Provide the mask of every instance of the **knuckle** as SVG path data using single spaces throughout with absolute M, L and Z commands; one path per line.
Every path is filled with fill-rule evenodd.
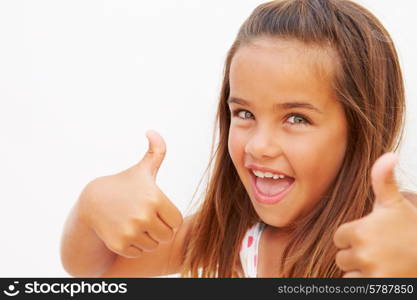
M 340 244 L 339 243 L 341 231 L 340 230 L 340 226 L 335 232 L 333 236 L 333 243 L 336 245 Z
M 81 203 L 85 205 L 86 203 L 90 205 L 95 202 L 98 197 L 99 199 L 99 191 L 101 190 L 98 186 L 97 179 L 94 180 L 89 182 L 83 189 L 80 194 L 79 198 L 82 202 Z
M 108 247 L 112 250 L 112 251 L 117 253 L 122 254 L 125 252 L 126 248 L 126 244 L 124 242 L 120 241 L 115 243 L 114 243 Z
M 166 235 L 165 233 L 164 235 L 161 239 L 161 242 L 171 242 L 173 240 L 174 236 L 174 234 L 172 230 L 168 231 L 167 231 Z
M 155 158 L 159 160 L 164 158 L 165 154 L 166 154 L 166 150 L 164 149 L 159 149 L 155 151 L 154 150 L 153 154 Z
M 143 250 L 149 252 L 155 251 L 158 247 L 158 244 L 153 244 L 155 245 L 149 245 L 145 247 L 143 247 Z
M 142 215 L 144 216 L 141 216 L 134 218 L 132 222 L 133 222 L 133 226 L 140 228 L 142 230 L 148 226 L 152 222 L 151 218 L 147 215 Z
M 351 225 L 351 223 L 344 223 L 340 225 L 339 225 L 334 234 L 334 236 L 337 236 L 338 237 L 343 234 L 347 231 L 348 231 L 348 230 Z
M 100 189 L 101 182 L 103 179 L 103 177 L 98 177 L 88 182 L 89 183 L 85 186 L 84 190 L 90 192 L 88 193 L 93 193 Z
M 135 258 L 140 257 L 143 253 L 143 251 L 142 250 L 137 248 L 130 247 L 126 249 L 124 253 L 124 256 L 128 258 Z
M 125 246 L 130 244 L 130 242 L 134 239 L 137 234 L 137 230 L 132 226 L 129 226 L 129 228 L 125 229 L 121 232 L 121 239 Z
M 375 268 L 375 267 L 368 252 L 364 250 L 362 250 L 357 252 L 357 259 L 364 270 L 368 272 Z
M 363 245 L 364 241 L 365 243 L 365 238 L 363 234 L 363 230 L 362 226 L 361 226 L 357 223 L 352 226 L 351 229 L 351 236 L 355 243 L 355 244 L 359 245 Z
M 159 242 L 156 242 L 151 248 L 152 251 L 156 250 L 159 246 Z
M 160 195 L 156 192 L 150 196 L 149 199 L 149 208 L 154 212 L 160 207 L 163 205 L 163 199 L 161 199 Z
M 141 256 L 142 256 L 143 253 L 140 251 L 137 251 L 133 252 L 129 252 L 129 254 L 125 256 L 128 258 L 137 258 Z
M 334 232 L 332 240 L 333 240 L 333 243 L 337 246 L 335 247 L 341 248 L 342 246 L 342 242 L 344 239 L 349 228 L 347 223 L 345 223 L 338 227 L 336 231 Z
M 142 255 L 144 251 L 144 250 L 140 248 L 134 247 L 131 245 L 127 245 L 123 247 L 117 252 L 122 256 L 123 256 L 127 258 L 136 258 Z
M 85 186 L 84 190 L 86 193 L 88 195 L 92 197 L 103 196 L 102 193 L 103 189 L 108 183 L 110 176 L 102 176 L 96 178 L 91 181 Z
M 143 194 L 142 194 L 141 198 L 146 200 L 146 208 L 147 206 L 149 210 L 150 209 L 154 210 L 162 203 L 161 198 L 158 192 L 159 191 L 151 190 L 153 189 L 149 190 Z
M 343 253 L 340 251 L 339 250 L 336 254 L 335 259 L 336 265 L 340 267 L 341 267 L 342 263 L 342 257 Z

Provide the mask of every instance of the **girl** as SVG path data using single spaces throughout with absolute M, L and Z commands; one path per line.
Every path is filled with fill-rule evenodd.
M 403 81 L 396 52 L 389 34 L 371 13 L 356 3 L 346 0 L 285 0 L 269 2 L 258 6 L 243 24 L 227 56 L 217 115 L 219 135 L 204 201 L 196 213 L 182 220 L 182 215 L 155 184 L 155 177 L 165 153 L 165 142 L 154 132 L 147 133 L 151 148 L 140 163 L 118 174 L 98 178 L 86 186 L 68 219 L 62 241 L 62 262 L 67 271 L 74 276 L 153 276 L 181 272 L 182 276 L 201 277 L 340 277 L 349 272 L 357 276 L 389 275 L 391 270 L 384 269 L 382 274 L 373 273 L 366 260 L 377 255 L 359 256 L 357 237 L 349 222 L 375 214 L 375 204 L 394 166 L 389 156 L 375 163 L 384 153 L 397 150 L 402 132 L 405 105 Z M 417 225 L 417 209 L 409 203 L 401 206 L 404 217 L 397 222 L 403 226 Z M 416 249 L 401 257 L 407 269 L 401 269 L 402 275 L 413 275 Z M 407 238 L 399 225 L 390 237 Z M 389 197 L 406 201 L 400 193 L 392 192 Z

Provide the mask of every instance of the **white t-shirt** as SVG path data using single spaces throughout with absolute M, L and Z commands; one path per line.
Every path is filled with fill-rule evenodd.
M 258 251 L 260 238 L 263 231 L 265 227 L 265 223 L 259 222 L 253 225 L 246 233 L 242 241 L 240 252 L 240 259 L 242 267 L 244 273 L 244 277 L 248 277 L 255 278 L 257 277 L 257 271 Z

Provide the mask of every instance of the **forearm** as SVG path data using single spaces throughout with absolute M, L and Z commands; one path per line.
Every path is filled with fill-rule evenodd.
M 64 268 L 69 274 L 75 277 L 95 277 L 100 275 L 109 267 L 116 257 L 117 255 L 108 249 L 102 241 L 92 229 L 86 225 L 80 217 L 79 209 L 80 205 L 80 198 L 74 207 L 73 207 L 64 227 L 63 235 L 61 241 L 61 261 Z

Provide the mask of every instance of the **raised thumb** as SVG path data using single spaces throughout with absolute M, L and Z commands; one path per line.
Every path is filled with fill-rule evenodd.
M 371 178 L 373 190 L 375 194 L 375 204 L 378 205 L 388 206 L 402 200 L 402 196 L 400 192 L 396 183 L 394 169 L 399 160 L 396 154 L 391 152 L 388 152 L 379 157 L 374 164 L 371 171 Z
M 149 144 L 148 146 L 148 150 L 139 164 L 141 168 L 149 172 L 150 175 L 155 178 L 165 156 L 166 152 L 166 146 L 165 142 L 161 136 L 157 132 L 153 130 L 149 130 L 146 132 L 146 136 L 148 139 Z

